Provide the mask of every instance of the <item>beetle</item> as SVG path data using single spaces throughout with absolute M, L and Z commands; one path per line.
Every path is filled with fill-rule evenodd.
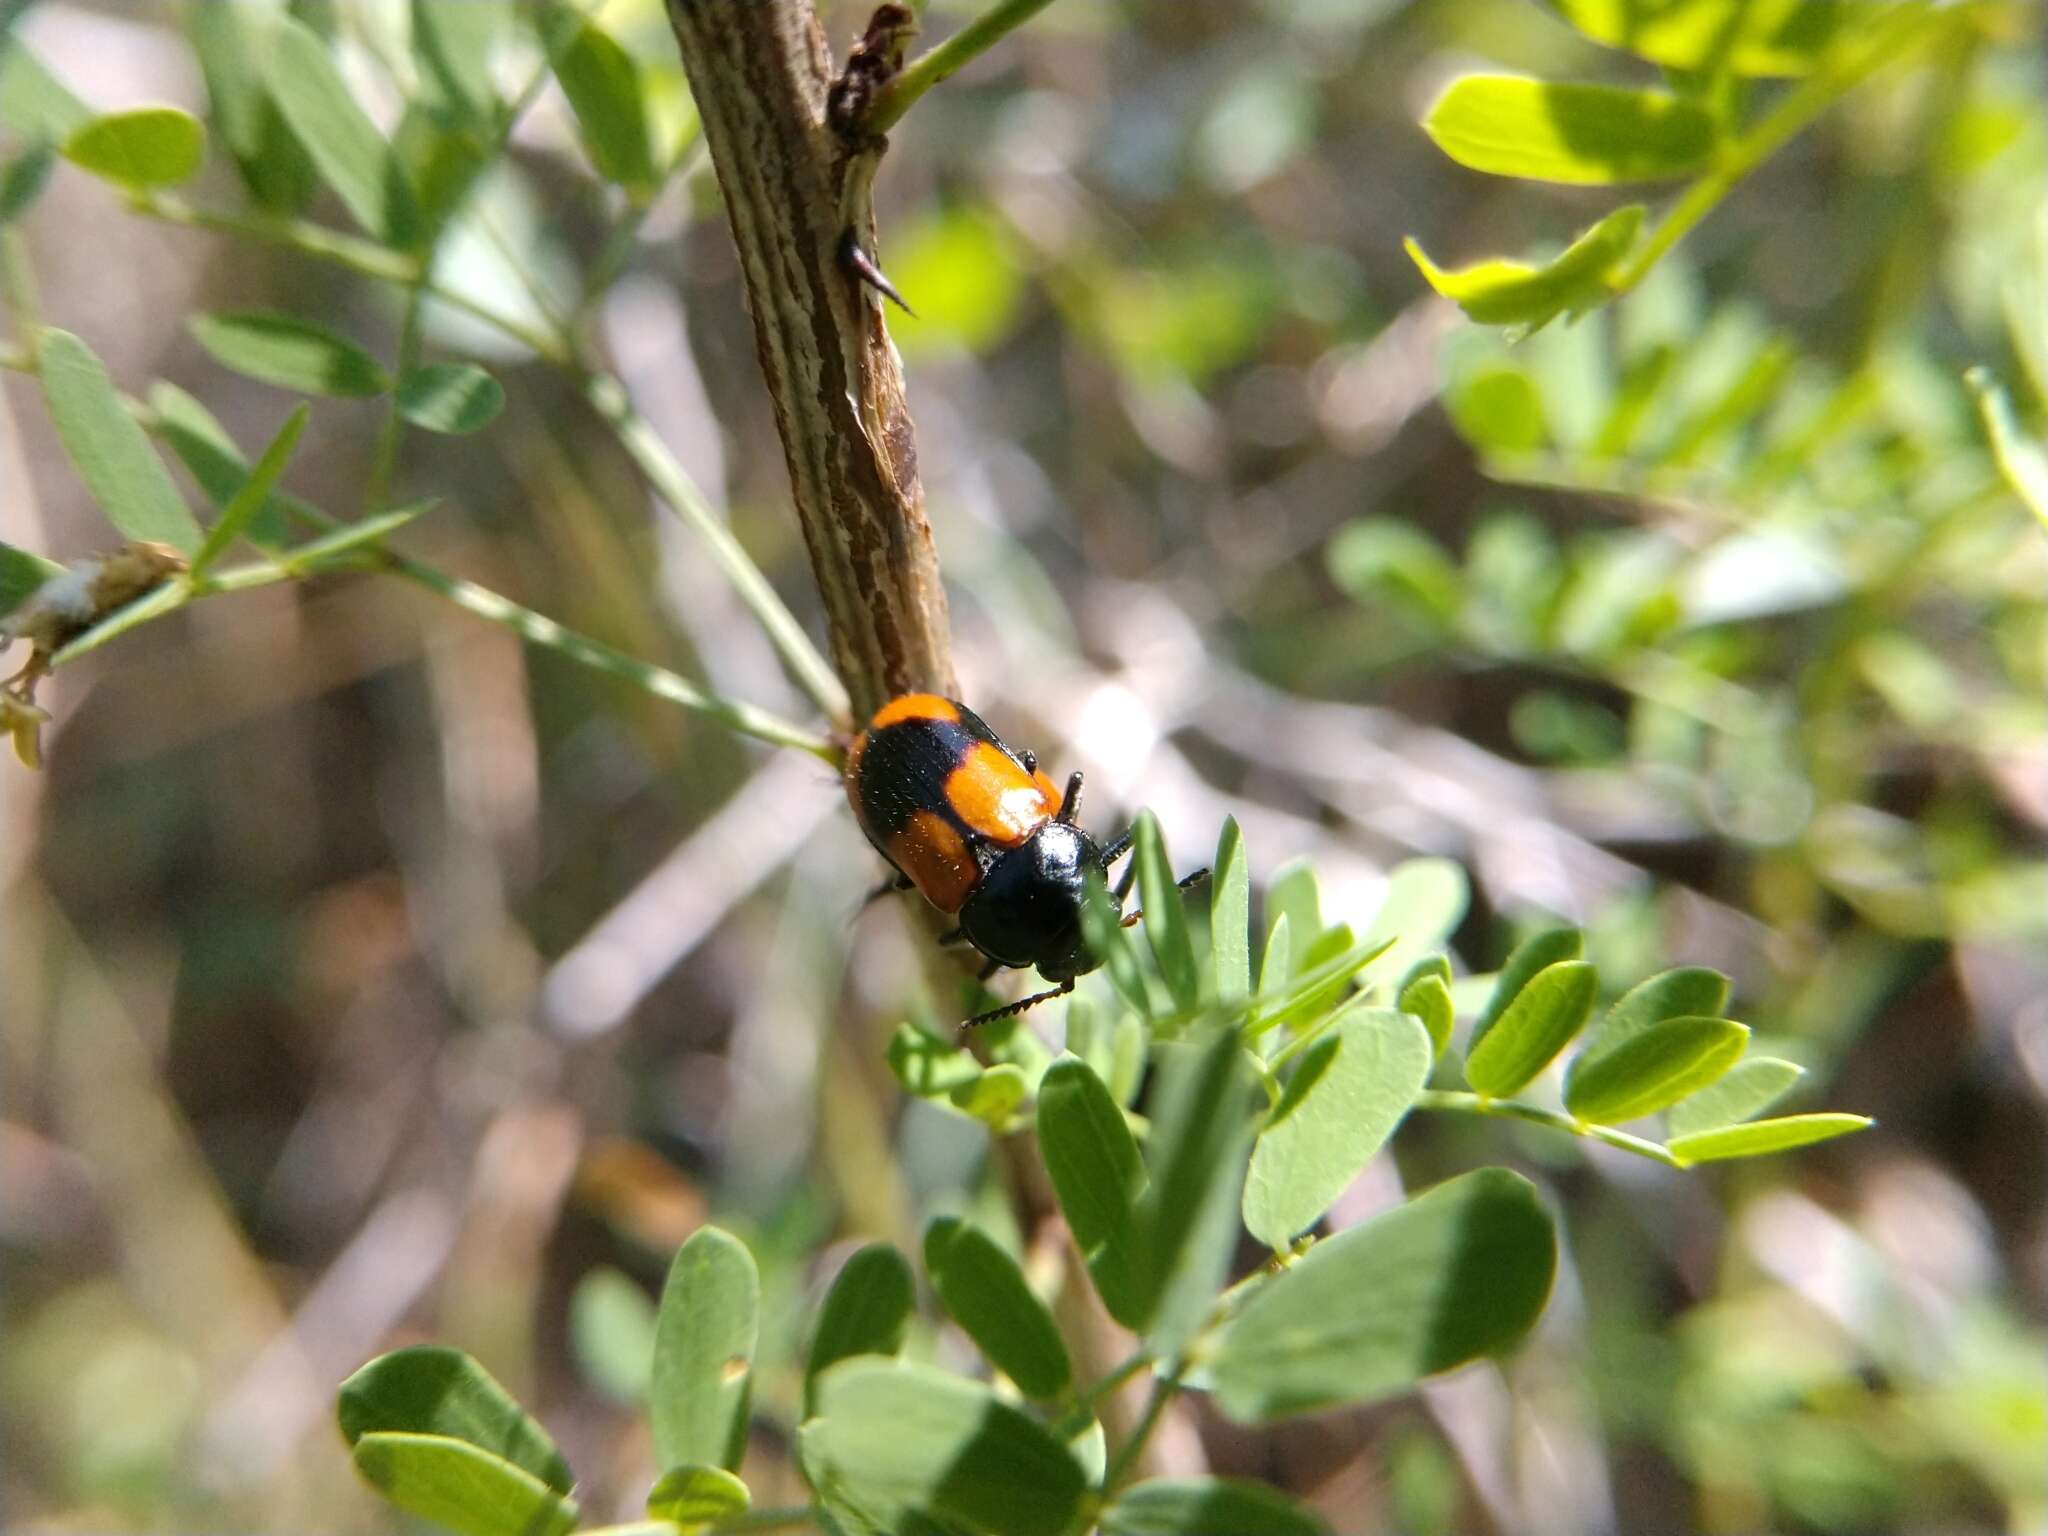
M 1089 870 L 1103 874 L 1131 848 L 1131 829 L 1101 845 L 1077 825 L 1084 775 L 1075 770 L 1062 791 L 1040 770 L 1036 753 L 1012 750 L 969 706 L 936 694 L 911 692 L 884 703 L 847 749 L 843 779 L 848 798 L 863 834 L 897 873 L 870 897 L 913 889 L 957 923 L 939 937 L 942 944 L 968 943 L 986 959 L 982 980 L 1005 968 L 1035 968 L 1057 986 L 966 1020 L 962 1029 L 1004 1018 L 1071 991 L 1077 978 L 1101 965 L 1084 940 L 1081 921 Z M 1113 909 L 1126 927 L 1140 919 L 1121 910 L 1137 869 L 1134 861 L 1109 891 Z M 1177 882 L 1183 889 L 1207 877 L 1205 868 Z

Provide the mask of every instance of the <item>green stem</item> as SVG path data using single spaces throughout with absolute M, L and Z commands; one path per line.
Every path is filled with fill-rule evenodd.
M 664 698 L 712 718 L 735 731 L 776 746 L 805 750 L 836 768 L 839 750 L 830 740 L 758 708 L 712 695 L 674 672 L 639 659 L 566 627 L 483 587 L 407 558 L 392 556 L 388 569 L 480 618 L 514 632 L 526 640 L 593 669 L 622 679 L 654 696 Z
M 161 222 L 230 234 L 292 249 L 300 254 L 390 282 L 422 286 L 428 295 L 485 323 L 557 366 L 572 367 L 576 361 L 567 339 L 537 329 L 457 290 L 430 280 L 418 259 L 309 221 L 259 214 L 200 208 L 166 194 L 140 194 L 132 201 L 136 212 Z
M 365 514 L 372 514 L 384 509 L 395 473 L 404 429 L 404 419 L 399 406 L 399 390 L 394 387 L 386 407 L 365 485 L 363 501 Z M 423 300 L 423 284 L 415 283 L 409 287 L 398 340 L 394 378 L 400 382 L 416 366 L 420 349 Z
M 1664 1145 L 1614 1128 L 1582 1121 L 1560 1113 L 1516 1101 L 1491 1099 L 1467 1091 L 1424 1090 L 1415 1102 L 1418 1109 L 1457 1112 L 1525 1121 L 1576 1136 L 1596 1140 L 1673 1168 L 1685 1166 Z
M 904 67 L 875 98 L 863 126 L 876 135 L 886 134 L 929 89 L 945 80 L 1047 6 L 1051 0 L 999 0 L 990 9 Z
M 1113 1493 L 1135 1471 L 1137 1463 L 1165 1410 L 1180 1390 L 1179 1380 L 1163 1373 L 1155 1380 L 1140 1419 L 1130 1434 L 1120 1446 L 1106 1469 L 1103 1483 L 1104 1493 Z
M 1919 40 L 1935 10 L 1930 4 L 1903 5 L 1860 52 L 1802 81 L 1724 151 L 1717 168 L 1691 185 L 1624 266 L 1607 279 L 1615 294 L 1627 293 L 1743 179 L 1842 96 Z
M 842 723 L 850 717 L 850 702 L 837 676 L 763 574 L 651 426 L 639 414 L 621 382 L 611 375 L 590 372 L 581 378 L 585 398 L 611 428 L 655 490 L 705 542 L 713 558 L 764 631 L 794 677 L 829 720 Z

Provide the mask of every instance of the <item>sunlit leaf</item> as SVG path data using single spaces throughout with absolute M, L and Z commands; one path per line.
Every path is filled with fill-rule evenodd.
M 1546 1067 L 1586 1023 L 1598 991 L 1597 969 L 1585 962 L 1568 961 L 1549 966 L 1532 978 L 1469 1053 L 1465 1065 L 1466 1080 L 1478 1094 L 1502 1098 L 1518 1091 Z
M 1440 954 L 1419 960 L 1404 977 L 1397 991 L 1398 1005 L 1402 1011 L 1416 1017 L 1430 1037 L 1435 1055 L 1440 1055 L 1449 1045 L 1455 1021 L 1455 1007 L 1450 989 L 1451 975 L 1448 961 Z
M 372 1433 L 395 1432 L 413 1436 L 442 1437 L 476 1447 L 504 1460 L 544 1486 L 567 1494 L 575 1484 L 570 1470 L 549 1435 L 477 1361 L 458 1350 L 436 1346 L 415 1346 L 380 1356 L 351 1375 L 340 1387 L 337 1416 L 343 1435 L 353 1446 Z
M 268 18 L 257 7 L 236 3 L 188 6 L 185 21 L 205 78 L 213 124 L 253 196 L 265 208 L 288 215 L 302 212 L 318 191 L 318 178 L 309 155 L 290 129 L 272 97 L 259 63 L 267 47 Z
M 731 1472 L 716 1467 L 692 1465 L 667 1469 L 655 1483 L 646 1500 L 647 1514 L 690 1530 L 747 1511 L 752 1499 L 747 1485 Z
M 485 371 L 470 364 L 431 364 L 407 370 L 399 379 L 394 392 L 400 414 L 415 425 L 437 433 L 461 435 L 478 431 L 496 418 L 504 406 L 504 392 L 498 381 Z
M 1843 1113 L 1815 1113 L 1744 1123 L 1673 1137 L 1668 1145 L 1673 1155 L 1685 1164 L 1759 1156 L 1816 1143 L 1866 1128 L 1874 1122 L 1867 1117 Z
M 61 145 L 64 158 L 99 177 L 131 189 L 148 189 L 178 184 L 197 174 L 204 156 L 205 134 L 200 123 L 186 112 L 172 107 L 149 107 L 98 116 L 73 130 Z
M 1593 308 L 1611 296 L 1605 277 L 1634 246 L 1645 213 L 1641 205 L 1628 205 L 1611 213 L 1579 235 L 1560 255 L 1538 266 L 1497 257 L 1455 270 L 1441 269 L 1412 238 L 1403 245 L 1433 289 L 1455 302 L 1472 320 L 1536 330 L 1561 314 Z
M 1081 1060 L 1064 1057 L 1048 1069 L 1038 1088 L 1037 1128 L 1048 1175 L 1077 1248 L 1110 1315 L 1130 1329 L 1142 1328 L 1149 1312 L 1142 1249 L 1136 1229 L 1135 1209 L 1147 1176 L 1123 1111 L 1101 1079 Z
M 272 98 L 323 177 L 364 230 L 400 248 L 411 245 L 421 230 L 417 200 L 400 161 L 352 95 L 324 41 L 308 25 L 286 15 L 274 21 L 265 76 Z
M 1667 1128 L 1672 1137 L 1718 1129 L 1746 1121 L 1781 1100 L 1805 1074 L 1803 1068 L 1789 1061 L 1768 1057 L 1756 1057 L 1740 1062 L 1725 1076 L 1675 1105 L 1667 1119 Z
M 1354 1010 L 1303 1055 L 1279 1105 L 1272 1112 L 1254 1147 L 1243 1193 L 1244 1223 L 1254 1236 L 1276 1250 L 1286 1249 L 1296 1235 L 1310 1227 L 1364 1169 L 1414 1102 L 1428 1076 L 1434 1053 L 1426 1030 L 1406 1013 L 1382 1009 Z
M 1080 1465 L 1064 1446 L 1033 1419 L 996 1399 L 987 1388 L 932 1367 L 901 1365 L 864 1358 L 841 1362 L 820 1377 L 817 1415 L 802 1427 L 801 1446 L 805 1466 L 828 1507 L 850 1513 L 876 1531 L 904 1531 L 910 1517 L 927 1516 L 998 1536 L 1061 1536 L 1078 1512 L 1085 1487 Z
M 947 1096 L 948 1102 L 963 1113 L 997 1130 L 1005 1128 L 1010 1118 L 1030 1095 L 1030 1082 L 1024 1071 L 1013 1064 L 997 1063 L 977 1073 L 974 1078 L 955 1087 Z
M 100 360 L 76 335 L 47 328 L 40 337 L 40 377 L 45 402 L 62 446 L 94 498 L 116 528 L 130 540 L 164 542 L 189 555 L 200 547 L 204 536 L 139 424 L 129 415 Z
M 1527 1181 L 1503 1169 L 1488 1168 L 1453 1179 L 1393 1210 L 1330 1237 L 1253 1293 L 1222 1333 L 1210 1366 L 1218 1403 L 1227 1415 L 1241 1422 L 1260 1422 L 1342 1404 L 1366 1402 L 1405 1390 L 1422 1378 L 1507 1348 L 1526 1333 L 1543 1309 L 1556 1263 L 1553 1224 Z
M 924 1241 L 924 1263 L 931 1286 L 948 1315 L 973 1339 L 984 1355 L 1028 1397 L 1051 1400 L 1065 1391 L 1071 1378 L 1070 1363 L 1057 1326 L 1046 1306 L 1032 1291 L 1015 1259 L 979 1227 L 955 1217 L 941 1216 L 928 1225 Z
M 1357 942 L 1365 946 L 1390 945 L 1372 963 L 1368 975 L 1392 981 L 1429 952 L 1442 947 L 1463 920 L 1469 904 L 1470 886 L 1464 869 L 1452 860 L 1432 857 L 1405 860 L 1391 869 L 1381 906 Z
M 1136 821 L 1132 856 L 1137 862 L 1144 917 L 1141 925 L 1149 947 L 1178 1010 L 1192 1010 L 1199 997 L 1199 985 L 1195 957 L 1184 905 L 1156 818 L 1147 810 Z
M 974 1082 L 984 1070 L 981 1062 L 954 1042 L 938 1038 L 907 1021 L 899 1024 L 887 1047 L 886 1060 L 904 1090 L 918 1097 L 939 1097 Z
M 286 390 L 325 396 L 369 397 L 389 389 L 390 381 L 374 357 L 354 342 L 312 322 L 282 314 L 260 312 L 191 315 L 186 326 L 194 338 L 220 365 Z
M 1121 1492 L 1100 1517 L 1101 1536 L 1249 1536 L 1326 1536 L 1328 1525 L 1277 1490 L 1262 1484 L 1211 1477 L 1143 1481 Z
M 1162 1355 L 1171 1353 L 1203 1319 L 1221 1283 L 1237 1227 L 1238 1200 L 1246 1147 L 1253 1133 L 1249 1076 L 1236 1029 L 1222 1028 L 1202 1042 L 1159 1046 L 1158 1082 L 1152 1098 L 1152 1129 L 1146 1152 L 1151 1183 L 1138 1203 L 1136 1222 L 1145 1259 L 1145 1314 L 1154 1346 Z
M 2048 529 L 2048 447 L 2026 435 L 2019 426 L 2007 394 L 1989 371 L 1978 367 L 1965 376 L 1977 396 L 1980 411 L 1996 462 L 2010 487 L 2042 525 Z
M 1564 1096 L 1567 1109 L 1577 1118 L 1610 1125 L 1661 1110 L 1721 1077 L 1740 1059 L 1749 1039 L 1749 1030 L 1741 1024 L 1719 1018 L 1683 1016 L 1658 1021 L 1597 1056 L 1582 1068 L 1576 1061 L 1566 1081 Z
M 659 1302 L 650 1395 L 651 1425 L 656 1456 L 663 1467 L 697 1464 L 736 1468 L 744 1448 L 758 1323 L 759 1280 L 754 1260 L 744 1245 L 725 1231 L 709 1226 L 700 1228 L 681 1247 L 672 1264 Z
M 915 1283 L 908 1261 L 893 1245 L 875 1241 L 857 1250 L 842 1266 L 820 1309 L 805 1367 L 805 1416 L 815 1412 L 816 1382 L 824 1370 L 844 1359 L 866 1354 L 893 1356 L 901 1350 L 915 1308 Z
M 379 1431 L 364 1435 L 354 1443 L 352 1458 L 360 1474 L 399 1508 L 466 1536 L 563 1536 L 577 1524 L 578 1506 L 564 1494 L 519 1467 L 472 1444 L 436 1435 Z
M 657 178 L 650 147 L 648 121 L 639 69 L 631 55 L 597 24 L 578 18 L 573 8 L 564 5 L 551 18 L 550 27 L 569 26 L 575 29 L 567 44 L 552 51 L 555 74 L 576 115 L 588 153 L 601 176 L 645 196 Z
M 1517 946 L 1499 972 L 1485 1005 L 1476 1019 L 1468 1049 L 1478 1044 L 1525 986 L 1542 970 L 1561 961 L 1577 959 L 1583 951 L 1583 937 L 1576 929 L 1556 928 L 1537 931 Z
M 1814 70 L 1841 23 L 1843 8 L 1838 0 L 1545 0 L 1546 4 L 1590 38 L 1673 69 L 1702 70 L 1719 63 L 1744 76 L 1798 76 Z
M 1211 882 L 1210 940 L 1212 969 L 1218 1001 L 1227 1005 L 1250 996 L 1251 984 L 1249 937 L 1250 905 L 1250 872 L 1248 851 L 1235 818 L 1226 817 L 1219 838 Z
M 1594 185 L 1679 178 L 1705 169 L 1713 151 L 1716 131 L 1713 117 L 1695 103 L 1662 91 L 1548 81 L 1514 76 L 1475 74 L 1454 79 L 1425 116 L 1422 126 L 1445 153 L 1464 166 L 1493 174 L 1569 184 Z

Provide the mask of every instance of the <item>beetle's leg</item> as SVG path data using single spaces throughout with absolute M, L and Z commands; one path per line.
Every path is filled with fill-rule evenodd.
M 1069 777 L 1057 821 L 1063 824 L 1074 825 L 1079 813 L 1083 783 L 1083 773 L 1076 769 Z
M 1102 849 L 1101 862 L 1105 870 L 1131 848 L 1134 838 L 1134 829 L 1127 829 Z
M 1209 867 L 1203 867 L 1176 881 L 1176 891 L 1184 892 L 1208 879 L 1210 874 Z M 1120 880 L 1117 889 L 1119 899 L 1126 893 L 1137 868 L 1134 863 Z M 1120 925 L 1127 928 L 1134 925 L 1142 919 L 1144 911 L 1140 910 L 1124 916 Z
M 1071 993 L 1076 983 L 1070 979 L 1057 987 L 1034 994 L 1016 1002 L 976 1015 L 964 1021 L 960 1027 L 962 1032 L 1021 1013 L 1041 1003 Z
M 867 893 L 857 911 L 864 912 L 868 906 L 888 895 L 914 889 L 914 882 L 906 875 L 898 873 L 881 882 Z
M 985 982 L 995 975 L 997 971 L 1006 968 L 1004 962 L 991 958 L 978 974 L 977 980 Z
M 1137 876 L 1138 867 L 1134 858 L 1118 879 L 1113 889 L 1113 895 L 1119 906 L 1128 895 Z

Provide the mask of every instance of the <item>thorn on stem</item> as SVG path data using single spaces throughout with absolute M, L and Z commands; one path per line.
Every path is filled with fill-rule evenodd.
M 842 263 L 861 281 L 872 287 L 893 302 L 907 314 L 915 318 L 915 313 L 872 257 L 860 244 L 853 231 L 849 228 L 842 237 L 840 254 Z

